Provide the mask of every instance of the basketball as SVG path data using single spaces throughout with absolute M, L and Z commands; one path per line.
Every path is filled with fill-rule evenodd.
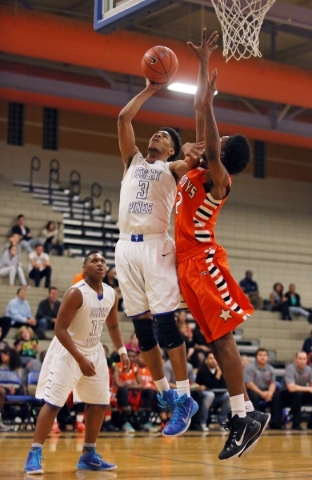
M 178 69 L 178 61 L 177 57 L 173 51 L 169 48 L 164 46 L 154 46 L 147 51 L 144 55 L 141 63 L 144 76 L 152 82 L 161 84 L 169 82 L 175 75 Z

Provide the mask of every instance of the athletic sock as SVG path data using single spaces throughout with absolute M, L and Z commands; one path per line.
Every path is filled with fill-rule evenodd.
M 94 444 L 84 443 L 83 446 L 83 453 L 90 452 L 95 452 L 95 450 L 96 444 Z
M 38 443 L 33 443 L 31 447 L 31 449 L 35 451 L 43 448 L 43 445 L 42 445 Z
M 255 410 L 253 405 L 251 401 L 249 400 L 250 401 L 245 401 L 245 408 L 246 412 L 253 412 Z
M 179 397 L 185 394 L 189 397 L 190 395 L 190 386 L 189 379 L 182 381 L 176 381 L 177 391 Z
M 243 393 L 238 395 L 230 397 L 230 404 L 233 418 L 236 415 L 241 418 L 245 418 L 246 416 L 246 411 L 245 406 L 244 395 Z
M 161 395 L 162 395 L 164 391 L 166 391 L 170 390 L 170 387 L 168 381 L 166 377 L 163 377 L 162 379 L 155 381 L 154 382 L 157 388 Z

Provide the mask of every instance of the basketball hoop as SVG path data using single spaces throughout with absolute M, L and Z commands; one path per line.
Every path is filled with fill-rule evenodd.
M 276 0 L 211 0 L 221 25 L 223 36 L 223 56 L 226 56 L 226 63 L 233 57 L 237 60 L 250 58 L 252 56 L 257 57 L 261 57 L 262 55 L 259 49 L 259 36 L 261 27 L 265 16 L 267 12 Z

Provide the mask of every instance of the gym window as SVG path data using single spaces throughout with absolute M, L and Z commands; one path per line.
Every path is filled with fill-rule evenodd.
M 8 109 L 8 128 L 7 143 L 11 145 L 17 145 L 22 146 L 24 143 L 24 104 L 20 103 L 13 102 L 9 102 Z
M 58 149 L 58 109 L 45 107 L 43 111 L 43 146 L 42 144 L 43 149 L 56 150 Z

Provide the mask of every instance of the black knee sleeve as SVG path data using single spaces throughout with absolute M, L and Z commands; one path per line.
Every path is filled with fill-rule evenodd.
M 155 316 L 160 334 L 162 335 L 164 341 L 165 347 L 168 350 L 176 348 L 180 346 L 185 342 L 178 328 L 174 317 L 174 313 L 167 313 L 169 314 L 159 315 Z
M 134 319 L 133 322 L 135 332 L 139 343 L 139 347 L 142 352 L 146 352 L 151 350 L 158 344 L 153 327 L 153 323 L 151 319 Z

